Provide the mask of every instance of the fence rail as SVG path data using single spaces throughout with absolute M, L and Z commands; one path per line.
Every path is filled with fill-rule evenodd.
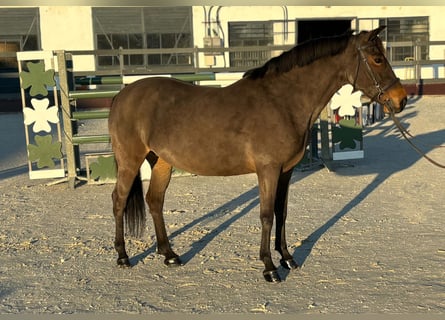
M 250 68 L 245 66 L 230 66 L 228 62 L 223 66 L 216 66 L 212 67 L 204 66 L 202 60 L 204 55 L 213 54 L 217 57 L 225 55 L 226 53 L 247 52 L 261 52 L 268 51 L 273 56 L 283 51 L 291 49 L 294 45 L 274 45 L 270 46 L 229 47 L 191 48 L 136 49 L 89 50 L 70 50 L 69 52 L 72 56 L 117 57 L 119 62 L 119 66 L 113 67 L 96 67 L 95 71 L 81 70 L 74 71 L 74 76 L 87 76 L 93 74 L 96 76 L 119 75 L 179 73 L 185 74 L 189 73 L 198 74 L 209 72 L 213 73 L 222 72 L 243 72 Z M 406 61 L 390 61 L 393 67 L 401 72 L 409 73 L 409 78 L 401 77 L 403 81 L 412 82 L 418 82 L 421 80 L 441 80 L 445 79 L 445 41 L 436 41 L 418 42 L 387 42 L 386 47 L 390 50 L 401 47 L 411 47 L 414 54 L 412 57 L 407 57 Z M 124 65 L 125 56 L 134 55 L 148 55 L 150 54 L 188 54 L 193 56 L 193 61 L 188 65 L 167 65 L 163 66 L 151 65 Z M 421 47 L 427 47 L 430 51 L 443 52 L 433 56 L 444 55 L 443 59 L 422 59 L 420 54 L 421 52 Z M 0 59 L 7 58 L 16 58 L 16 52 L 9 52 L 5 51 L 0 53 Z M 430 77 L 426 76 L 427 70 L 434 70 L 428 73 L 434 75 Z M 116 79 L 103 79 L 109 81 L 113 81 Z
M 162 75 L 173 77 L 186 81 L 199 81 L 218 80 L 219 76 L 235 75 L 238 77 L 242 76 L 233 72 L 245 72 L 248 67 L 206 68 L 199 67 L 199 59 L 202 54 L 208 52 L 215 53 L 218 49 L 222 53 L 232 52 L 263 51 L 267 49 L 274 54 L 278 54 L 283 50 L 291 49 L 291 46 L 261 46 L 257 47 L 229 48 L 207 48 L 171 49 L 151 49 L 137 50 L 133 49 L 107 50 L 57 51 L 45 53 L 40 60 L 46 60 L 50 54 L 53 64 L 57 62 L 58 78 L 57 88 L 60 96 L 64 133 L 64 143 L 67 162 L 67 176 L 70 187 L 74 187 L 74 183 L 78 173 L 78 145 L 101 143 L 107 143 L 111 140 L 108 134 L 80 135 L 76 133 L 76 124 L 78 120 L 98 119 L 107 119 L 109 110 L 93 110 L 85 111 L 75 110 L 76 101 L 83 99 L 110 98 L 119 92 L 118 88 L 139 78 Z M 194 65 L 186 68 L 158 68 L 156 72 L 147 69 L 130 71 L 121 63 L 118 69 L 106 70 L 106 73 L 95 71 L 81 71 L 73 72 L 73 67 L 69 60 L 78 55 L 119 55 L 119 61 L 124 62 L 124 55 L 135 54 L 150 54 L 154 52 L 172 53 L 191 52 L 195 57 Z M 412 60 L 392 63 L 395 68 L 403 68 L 412 74 L 414 78 L 404 81 L 420 81 L 424 67 L 431 67 L 437 77 L 429 81 L 441 81 L 445 79 L 444 73 L 445 59 L 423 60 L 419 58 L 420 47 L 423 43 L 415 43 L 415 49 L 416 55 Z M 35 61 L 38 52 L 32 52 L 20 61 Z M 103 90 L 91 89 L 95 84 L 110 88 L 109 90 Z M 429 44 L 445 47 L 445 41 L 436 41 Z M 88 86 L 88 90 L 75 90 L 76 86 Z M 392 47 L 403 46 L 407 43 L 391 43 Z M 0 57 L 9 56 L 9 53 L 1 52 Z M 22 87 L 22 97 L 25 97 L 24 92 Z M 56 172 L 64 171 L 64 167 Z
M 100 50 L 74 50 L 69 52 L 74 56 L 87 55 L 99 57 L 100 56 L 112 56 L 117 57 L 120 62 L 119 67 L 98 67 L 96 71 L 75 71 L 76 76 L 88 75 L 92 73 L 98 76 L 121 74 L 129 75 L 136 74 L 188 73 L 225 72 L 242 72 L 247 71 L 250 67 L 230 66 L 226 65 L 222 67 L 201 67 L 202 54 L 212 53 L 216 56 L 221 56 L 227 53 L 244 52 L 262 52 L 267 51 L 274 55 L 278 54 L 283 51 L 291 49 L 294 45 L 273 45 L 271 46 L 229 47 L 198 48 L 200 47 L 188 48 L 148 49 L 128 49 Z M 435 50 L 445 52 L 445 41 L 432 41 L 424 42 L 415 41 L 411 42 L 388 42 L 387 45 L 388 50 L 401 47 L 409 47 L 413 48 L 413 56 L 408 58 L 404 61 L 390 61 L 391 65 L 398 71 L 408 73 L 413 76 L 407 78 L 401 77 L 403 81 L 410 82 L 419 82 L 421 79 L 426 81 L 445 80 L 445 54 L 443 59 L 422 59 L 420 54 L 421 52 L 421 47 L 428 47 L 430 52 Z M 161 54 L 193 54 L 194 60 L 190 65 L 146 66 L 132 66 L 124 65 L 124 57 L 130 55 L 138 55 Z M 435 70 L 432 77 L 425 76 L 428 69 Z

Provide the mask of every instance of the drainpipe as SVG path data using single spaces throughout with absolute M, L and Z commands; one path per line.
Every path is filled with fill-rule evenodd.
M 283 20 L 283 37 L 285 43 L 288 39 L 288 11 L 287 6 L 282 6 L 284 19 Z

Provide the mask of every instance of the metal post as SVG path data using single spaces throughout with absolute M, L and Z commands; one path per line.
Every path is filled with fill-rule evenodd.
M 320 127 L 321 149 L 321 159 L 326 167 L 331 171 L 331 154 L 330 150 L 329 127 L 329 123 L 328 112 L 327 107 L 325 107 L 320 114 Z
M 120 75 L 122 78 L 124 71 L 124 57 L 123 52 L 122 54 L 123 48 L 121 47 L 119 47 L 119 61 Z M 124 86 L 123 84 L 122 87 Z
M 66 60 L 65 51 L 61 50 L 54 51 L 56 52 L 58 63 L 58 67 L 59 81 L 61 101 L 62 113 L 62 117 L 64 129 L 64 136 L 66 157 L 67 157 L 68 184 L 71 189 L 75 189 L 76 171 L 76 165 L 74 145 L 73 146 L 72 139 L 73 135 L 72 116 L 70 103 L 69 96 L 69 88 L 68 75 L 66 65 Z
M 414 46 L 414 50 L 415 66 L 415 75 L 416 83 L 419 84 L 420 84 L 421 80 L 421 66 L 420 62 L 421 58 L 421 50 L 420 43 L 419 39 L 416 39 Z
M 194 55 L 195 59 L 194 64 L 195 72 L 197 69 L 198 71 L 200 67 L 199 56 L 199 51 L 197 46 L 195 46 L 194 49 Z

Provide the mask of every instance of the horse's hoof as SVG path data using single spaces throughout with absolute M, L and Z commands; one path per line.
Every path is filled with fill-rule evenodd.
M 128 257 L 124 257 L 126 258 L 118 258 L 117 261 L 117 265 L 121 267 L 131 267 L 130 261 L 129 261 Z
M 277 283 L 281 282 L 281 280 L 279 276 L 277 271 L 275 270 L 271 270 L 273 271 L 263 271 L 263 275 L 266 281 L 269 282 L 273 283 Z
M 169 267 L 183 266 L 182 262 L 179 257 L 174 257 L 172 258 L 166 259 L 164 260 L 164 264 Z
M 280 262 L 281 266 L 285 268 L 286 269 L 291 270 L 296 269 L 300 266 L 292 259 L 281 259 Z

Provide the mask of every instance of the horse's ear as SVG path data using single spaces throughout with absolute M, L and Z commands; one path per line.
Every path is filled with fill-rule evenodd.
M 385 29 L 386 29 L 386 26 L 381 26 L 376 29 L 369 32 L 368 37 L 368 41 L 372 41 L 376 39 L 379 34 Z

